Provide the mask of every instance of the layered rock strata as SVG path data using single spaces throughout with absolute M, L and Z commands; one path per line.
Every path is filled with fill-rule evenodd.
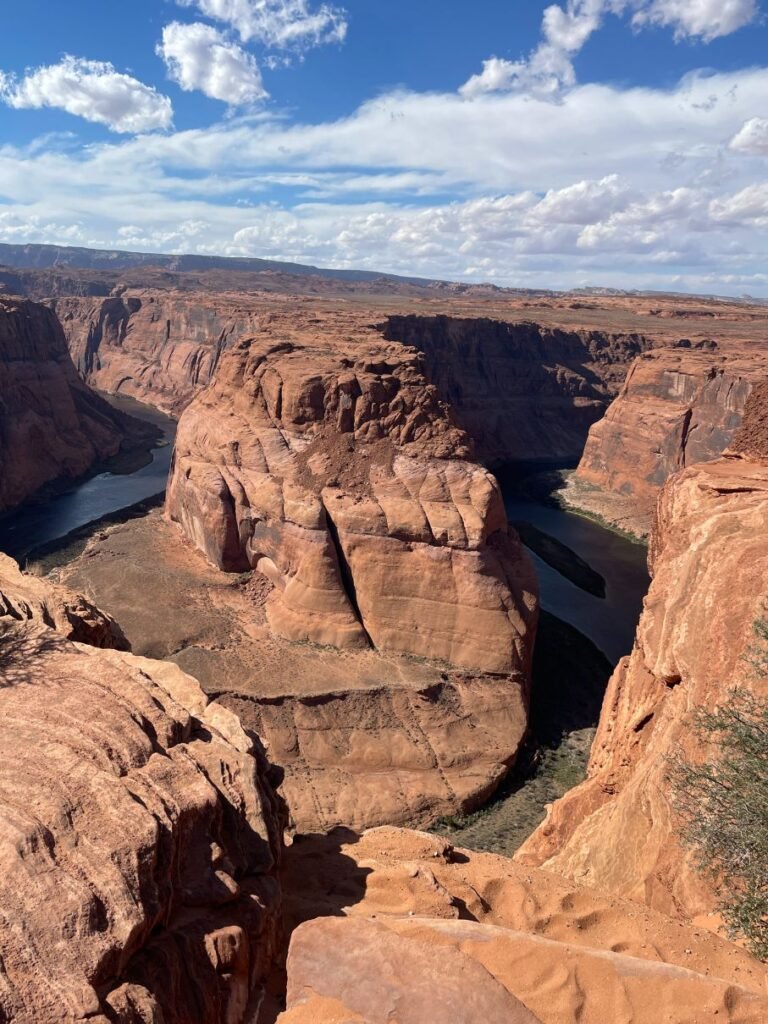
M 257 745 L 230 712 L 206 698 L 196 682 L 175 666 L 72 642 L 46 625 L 62 594 L 41 599 L 40 586 L 4 562 L 0 567 L 0 919 L 0 1019 L 13 1024 L 88 1022 L 237 1024 L 254 1019 L 276 948 L 281 903 L 276 869 L 280 853 L 282 812 L 271 786 L 271 771 Z M 94 610 L 87 608 L 77 635 L 86 639 L 93 628 Z M 69 619 L 77 617 L 81 602 L 71 598 Z
M 0 297 L 0 512 L 18 505 L 44 485 L 60 478 L 75 478 L 86 473 L 97 460 L 116 454 L 126 434 L 126 423 L 111 407 L 80 380 L 70 357 L 60 324 L 49 309 L 29 301 Z
M 620 662 L 609 685 L 591 755 L 588 780 L 551 807 L 547 819 L 518 854 L 523 863 L 542 865 L 577 880 L 645 903 L 667 913 L 690 918 L 714 912 L 718 896 L 696 869 L 692 856 L 680 847 L 668 776 L 670 756 L 681 754 L 696 761 L 718 751 L 703 749 L 689 719 L 695 708 L 715 709 L 738 684 L 765 695 L 766 679 L 756 676 L 748 658 L 755 642 L 753 624 L 766 614 L 768 559 L 765 529 L 768 500 L 768 452 L 763 416 L 754 411 L 747 418 L 760 429 L 748 431 L 755 458 L 728 457 L 686 470 L 670 479 L 660 497 L 651 546 L 652 583 L 632 654 Z M 742 435 L 734 447 L 748 443 Z
M 176 416 L 200 388 L 208 384 L 216 369 L 223 351 L 242 336 L 253 333 L 257 325 L 255 314 L 239 302 L 229 302 L 210 295 L 118 289 L 118 293 L 105 298 L 59 297 L 51 303 L 62 324 L 73 360 L 81 376 L 92 386 L 113 394 L 124 394 L 156 406 Z
M 546 871 L 522 867 L 500 857 L 456 850 L 432 835 L 378 828 L 359 838 L 343 831 L 326 837 L 306 837 L 288 851 L 286 880 L 288 926 L 294 927 L 287 964 L 287 1009 L 279 1024 L 330 1024 L 343 1021 L 383 1024 L 394 1019 L 409 1024 L 442 1019 L 468 1024 L 558 1024 L 577 1020 L 586 1024 L 681 1024 L 712 1020 L 758 1024 L 768 1011 L 768 970 L 742 950 L 707 933 L 631 903 L 574 885 Z
M 491 475 L 469 460 L 470 444 L 433 387 L 423 378 L 418 353 L 396 346 L 343 354 L 289 344 L 269 347 L 255 342 L 240 344 L 223 364 L 213 384 L 189 408 L 180 421 L 166 512 L 215 565 L 228 571 L 257 570 L 275 587 L 266 609 L 270 626 L 279 636 L 349 649 L 368 648 L 435 659 L 479 673 L 527 675 L 537 603 L 534 575 L 517 536 L 509 532 L 499 487 Z
M 632 361 L 641 353 L 652 348 L 655 342 L 643 334 L 585 330 L 564 330 L 530 322 L 511 323 L 489 319 L 414 315 L 390 317 L 383 326 L 384 337 L 414 346 L 424 353 L 427 376 L 450 402 L 460 422 L 476 442 L 479 455 L 488 465 L 521 460 L 575 461 L 580 457 L 590 427 L 603 416 L 606 408 L 619 391 Z
M 642 537 L 650 531 L 657 495 L 667 479 L 679 470 L 719 457 L 730 443 L 740 425 L 751 389 L 768 374 L 768 362 L 753 351 L 720 351 L 714 343 L 703 350 L 672 348 L 645 353 L 632 366 L 623 389 L 602 420 L 592 427 L 580 464 L 566 494 L 570 503 L 596 513 Z

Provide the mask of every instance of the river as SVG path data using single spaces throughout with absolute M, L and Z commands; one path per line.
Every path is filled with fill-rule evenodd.
M 146 464 L 130 472 L 125 472 L 125 456 L 119 456 L 104 463 L 99 472 L 58 492 L 45 502 L 28 504 L 0 520 L 0 550 L 20 560 L 35 549 L 60 539 L 77 529 L 140 502 L 164 494 L 170 469 L 175 431 L 175 422 L 155 409 L 131 399 L 103 395 L 114 407 L 135 417 L 148 421 L 162 430 L 163 436 L 157 447 L 146 455 Z

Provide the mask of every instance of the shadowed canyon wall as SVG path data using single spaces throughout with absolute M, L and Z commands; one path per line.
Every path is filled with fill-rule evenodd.
M 45 484 L 60 478 L 73 479 L 86 473 L 96 461 L 117 453 L 126 434 L 126 420 L 81 381 L 69 355 L 65 337 L 56 316 L 47 308 L 29 301 L 0 297 L 0 512 L 21 503 Z
M 620 389 L 628 369 L 637 355 L 653 347 L 653 340 L 638 334 L 613 334 L 600 331 L 567 331 L 524 322 L 512 324 L 488 319 L 464 319 L 452 317 L 392 316 L 383 327 L 384 336 L 415 347 L 424 353 L 426 374 L 452 406 L 459 421 L 476 442 L 479 456 L 489 465 L 511 461 L 546 459 L 575 462 L 580 456 L 590 427 L 604 415 L 605 409 Z

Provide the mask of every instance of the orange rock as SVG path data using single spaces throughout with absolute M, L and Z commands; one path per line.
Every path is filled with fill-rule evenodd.
M 508 532 L 498 484 L 486 471 L 466 460 L 471 446 L 435 390 L 422 376 L 418 353 L 394 344 L 363 351 L 292 345 L 267 346 L 254 342 L 241 344 L 224 360 L 215 382 L 187 409 L 180 422 L 166 511 L 216 566 L 232 571 L 255 567 L 276 587 L 266 609 L 271 628 L 280 636 L 346 648 L 372 645 L 381 650 L 439 659 L 472 671 L 527 676 L 537 604 L 534 575 L 517 537 Z
M 56 317 L 45 307 L 29 301 L 0 297 L 0 491 L 0 512 L 20 504 L 45 484 L 60 478 L 75 478 L 85 473 L 98 459 L 113 455 L 118 451 L 125 434 L 120 417 L 79 379 L 67 350 L 66 341 Z
M 259 1002 L 274 953 L 278 927 L 279 889 L 275 874 L 281 843 L 281 808 L 273 792 L 265 759 L 231 713 L 209 702 L 196 682 L 175 666 L 70 642 L 38 621 L 62 602 L 59 594 L 41 600 L 42 583 L 19 576 L 2 563 L 0 575 L 0 697 L 0 1018 L 19 1024 L 115 1020 L 143 1024 L 161 1019 L 170 1024 L 229 1024 L 245 1020 Z M 35 597 L 22 600 L 18 593 L 29 585 Z
M 288 1007 L 279 1024 L 327 1024 L 350 1021 L 378 1024 L 390 1020 L 465 1020 L 470 1023 L 498 1019 L 499 988 L 516 1002 L 502 1007 L 508 1019 L 557 1024 L 578 1019 L 586 1024 L 685 1024 L 715 1020 L 760 1024 L 768 1010 L 768 969 L 739 948 L 708 933 L 628 901 L 582 887 L 553 874 L 498 857 L 455 849 L 435 836 L 380 827 L 358 837 L 342 830 L 325 837 L 304 837 L 287 851 L 284 881 L 288 926 L 295 926 L 288 958 Z M 440 1011 L 447 996 L 452 1009 Z
M 768 571 L 765 519 L 768 506 L 768 462 L 729 457 L 689 469 L 671 479 L 661 495 L 651 547 L 653 579 L 631 656 L 621 661 L 609 686 L 591 756 L 588 780 L 552 806 L 547 819 L 517 855 L 523 863 L 543 865 L 578 881 L 633 898 L 672 915 L 691 917 L 713 913 L 718 899 L 676 840 L 677 825 L 670 802 L 667 759 L 675 753 L 700 758 L 706 755 L 690 728 L 690 713 L 696 708 L 714 709 L 737 684 L 765 692 L 765 681 L 755 678 L 745 657 L 754 641 L 752 626 L 765 612 L 765 581 Z

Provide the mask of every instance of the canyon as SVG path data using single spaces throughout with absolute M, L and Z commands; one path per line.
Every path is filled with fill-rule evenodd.
M 763 694 L 765 683 L 748 668 L 754 623 L 765 611 L 764 513 L 768 496 L 768 395 L 759 339 L 767 313 L 753 306 L 671 297 L 550 297 L 438 291 L 429 284 L 334 282 L 347 293 L 255 291 L 183 285 L 183 271 L 170 267 L 94 292 L 99 273 L 69 268 L 18 272 L 14 284 L 46 301 L 1 297 L 10 366 L 24 354 L 1 452 L 16 483 L 6 507 L 26 500 L 39 486 L 15 427 L 49 395 L 81 413 L 63 438 L 90 431 L 88 462 L 49 461 L 47 480 L 84 473 L 102 456 L 97 409 L 114 425 L 104 456 L 121 448 L 126 429 L 92 388 L 139 398 L 180 416 L 165 508 L 93 532 L 45 576 L 31 576 L 0 558 L 0 789 L 3 935 L 0 939 L 0 1017 L 19 1024 L 60 1020 L 242 1024 L 420 1021 L 442 1015 L 458 1021 L 536 1024 L 717 1020 L 757 1024 L 768 1017 L 768 968 L 718 934 L 717 894 L 679 843 L 666 768 L 672 751 L 703 757 L 687 725 L 693 707 L 714 708 L 735 682 Z M 619 661 L 605 695 L 586 780 L 559 799 L 513 860 L 454 846 L 444 837 L 408 829 L 483 806 L 519 760 L 529 729 L 531 668 L 540 602 L 533 566 L 507 516 L 493 468 L 524 460 L 560 468 L 580 461 L 563 498 L 650 539 L 652 582 L 632 653 Z M 47 387 L 52 365 L 65 384 Z
M 146 426 L 119 413 L 82 382 L 73 364 L 61 326 L 54 314 L 39 304 L 0 296 L 0 513 L 25 501 L 47 484 L 64 479 L 72 480 L 83 475 L 98 462 L 116 454 L 127 445 L 138 444 L 149 435 Z

